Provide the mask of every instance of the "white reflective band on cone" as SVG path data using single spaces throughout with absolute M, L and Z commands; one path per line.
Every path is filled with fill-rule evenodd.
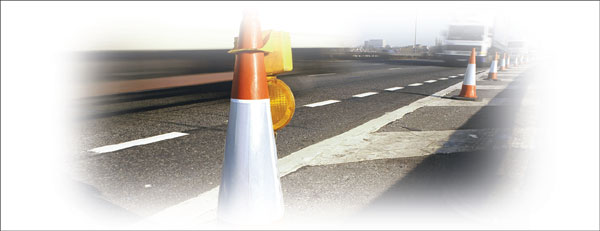
M 504 58 L 501 60 L 501 65 L 499 66 L 504 67 L 505 67 L 506 63 L 504 62 L 506 62 Z
M 283 199 L 277 167 L 277 154 L 272 123 L 269 99 L 257 100 L 245 100 L 231 99 L 224 160 L 221 183 L 219 191 L 219 197 L 218 218 L 226 222 L 240 224 L 261 224 L 270 222 L 280 219 L 283 215 Z
M 476 64 L 468 64 L 463 83 L 463 85 L 476 85 L 475 78 Z
M 497 61 L 496 60 L 492 61 L 492 63 L 490 69 L 490 73 L 497 73 Z

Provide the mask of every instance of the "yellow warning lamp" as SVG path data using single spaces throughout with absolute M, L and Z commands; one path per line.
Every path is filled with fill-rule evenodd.
M 269 76 L 267 79 L 270 102 L 271 113 L 273 125 L 273 129 L 276 131 L 282 128 L 288 124 L 291 120 L 293 116 L 295 109 L 295 100 L 291 90 L 284 82 L 280 80 L 273 76 Z
M 281 129 L 291 121 L 295 110 L 295 100 L 291 89 L 282 81 L 277 79 L 275 75 L 285 72 L 292 71 L 293 67 L 291 45 L 289 33 L 278 31 L 267 30 L 262 32 L 263 42 L 263 47 L 255 50 L 259 50 L 264 52 L 265 71 L 266 71 L 273 127 L 274 131 Z M 234 49 L 228 53 L 244 51 L 237 48 L 237 36 L 234 40 Z
M 272 31 L 263 31 L 263 37 L 264 45 L 262 49 L 268 52 L 265 56 L 265 70 L 268 76 L 267 79 L 272 119 L 273 125 L 273 129 L 276 131 L 287 125 L 291 120 L 295 111 L 295 100 L 291 89 L 282 81 L 277 79 L 275 75 L 285 72 L 292 71 L 293 67 L 290 38 L 288 32 Z

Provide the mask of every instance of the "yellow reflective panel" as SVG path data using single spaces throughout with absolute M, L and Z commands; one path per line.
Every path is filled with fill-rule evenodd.
M 291 44 L 289 33 L 280 31 L 273 31 L 269 30 L 262 32 L 264 43 L 262 50 L 266 52 L 264 60 L 265 60 L 265 68 L 267 75 L 272 76 L 285 72 L 293 71 L 293 66 Z
M 295 109 L 295 100 L 291 90 L 284 82 L 272 76 L 267 77 L 271 111 L 273 125 L 273 129 L 276 131 L 282 128 L 288 124 L 291 120 L 293 116 Z

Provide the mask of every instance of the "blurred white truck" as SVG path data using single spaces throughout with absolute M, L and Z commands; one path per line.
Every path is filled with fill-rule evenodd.
M 456 22 L 449 25 L 447 30 L 443 33 L 443 37 L 441 53 L 440 55 L 445 62 L 453 64 L 466 64 L 471 53 L 472 48 L 476 48 L 476 59 L 477 63 L 486 63 L 490 61 L 488 56 L 491 48 L 493 40 L 492 41 L 491 27 L 488 26 L 482 23 L 472 22 Z
M 444 61 L 450 64 L 464 65 L 468 61 L 472 48 L 476 49 L 476 62 L 487 65 L 493 60 L 495 52 L 498 52 L 501 56 L 505 51 L 511 55 L 522 54 L 528 53 L 524 41 L 520 38 L 518 34 L 514 35 L 510 34 L 511 28 L 507 23 L 503 23 L 495 22 L 492 24 L 474 21 L 469 21 L 465 22 L 454 22 L 448 25 L 448 27 L 442 34 L 441 52 L 439 54 Z

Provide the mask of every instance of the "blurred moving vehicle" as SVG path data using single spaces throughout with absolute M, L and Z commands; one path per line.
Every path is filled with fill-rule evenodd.
M 449 25 L 447 30 L 443 34 L 441 53 L 440 56 L 446 63 L 455 64 L 466 64 L 469 58 L 472 48 L 476 48 L 476 63 L 487 63 L 491 61 L 490 49 L 492 48 L 492 27 L 489 26 L 483 23 L 475 22 L 454 22 Z
M 439 55 L 446 63 L 460 65 L 466 65 L 468 59 L 472 48 L 476 48 L 476 60 L 478 64 L 489 65 L 493 59 L 496 52 L 500 54 L 507 53 L 512 56 L 517 55 L 523 55 L 528 53 L 524 40 L 519 33 L 510 33 L 515 31 L 506 20 L 496 20 L 492 23 L 486 23 L 482 21 L 471 20 L 469 21 L 457 21 L 449 24 L 447 30 L 442 32 L 441 47 Z

